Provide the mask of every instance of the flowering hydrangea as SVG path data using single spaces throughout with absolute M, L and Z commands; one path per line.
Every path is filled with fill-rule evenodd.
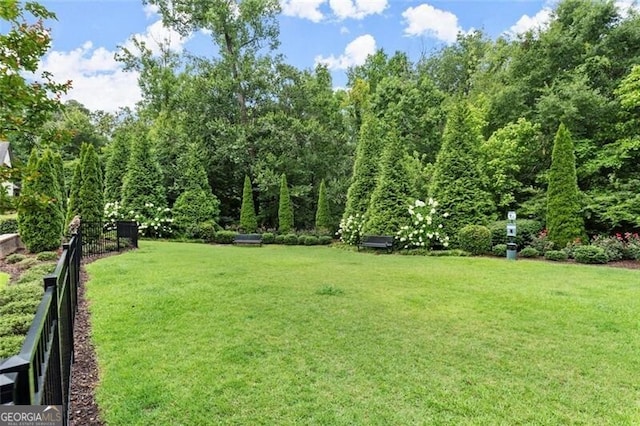
M 443 220 L 450 216 L 446 212 L 439 216 L 437 211 L 438 203 L 430 197 L 426 203 L 421 200 L 417 200 L 407 208 L 410 216 L 409 224 L 401 227 L 396 236 L 396 240 L 400 242 L 400 246 L 406 249 L 413 248 L 425 248 L 430 249 L 437 245 L 444 247 L 448 247 L 449 243 L 449 238 L 443 231 Z
M 347 218 L 341 220 L 339 229 L 336 235 L 340 237 L 340 239 L 343 243 L 351 245 L 357 245 L 360 241 L 365 220 L 363 215 L 356 214 L 355 216 L 351 215 Z
M 155 238 L 168 236 L 172 234 L 172 226 L 173 220 L 171 217 L 171 210 L 168 208 L 156 207 L 151 203 L 145 203 L 144 212 L 139 212 L 132 210 L 125 212 L 120 202 L 106 203 L 104 212 L 106 224 L 104 229 L 115 229 L 116 221 L 127 220 L 137 221 L 139 233 L 144 236 Z

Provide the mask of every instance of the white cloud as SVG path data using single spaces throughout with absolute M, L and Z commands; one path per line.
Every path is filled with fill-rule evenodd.
M 282 13 L 286 16 L 298 17 L 300 18 L 307 19 L 313 22 L 319 22 L 325 17 L 319 9 L 320 5 L 326 2 L 326 0 L 281 0 Z
M 508 36 L 516 36 L 519 34 L 523 34 L 530 30 L 543 29 L 550 23 L 552 11 L 550 8 L 543 8 L 532 17 L 524 14 L 509 30 L 504 33 Z
M 629 12 L 633 10 L 640 13 L 640 3 L 634 0 L 615 0 L 615 4 L 619 12 L 624 19 L 629 15 Z
M 426 3 L 415 7 L 411 7 L 405 10 L 402 14 L 407 26 L 403 32 L 408 36 L 418 36 L 427 35 L 448 43 L 455 42 L 458 34 L 463 29 L 459 26 L 457 16 L 450 12 L 438 9 Z
M 345 35 L 343 34 L 348 34 L 350 33 L 349 29 L 345 26 L 342 26 L 340 29 L 340 34 Z
M 53 74 L 55 81 L 62 82 L 72 80 L 72 87 L 67 94 L 62 97 L 63 102 L 73 98 L 91 110 L 117 111 L 121 107 L 134 107 L 141 97 L 141 93 L 137 81 L 139 74 L 134 71 L 125 72 L 122 64 L 114 59 L 115 51 L 111 51 L 103 47 L 94 47 L 92 41 L 87 41 L 82 46 L 71 51 L 52 51 L 43 57 L 40 64 L 39 71 L 47 71 Z M 148 26 L 145 33 L 132 35 L 123 45 L 134 52 L 133 38 L 144 41 L 147 47 L 156 55 L 160 52 L 160 43 L 167 43 L 170 49 L 176 51 L 181 51 L 188 38 L 181 37 L 176 33 L 164 27 L 160 20 Z
M 353 19 L 362 19 L 369 15 L 380 14 L 388 7 L 388 0 L 329 0 L 329 6 L 338 19 L 342 20 L 350 18 Z
M 155 5 L 146 4 L 143 8 L 145 15 L 148 19 L 158 15 L 159 13 L 159 7 Z
M 343 54 L 337 57 L 333 55 L 326 57 L 320 55 L 316 56 L 315 61 L 316 64 L 321 63 L 327 65 L 329 69 L 338 70 L 343 70 L 353 66 L 361 65 L 365 63 L 367 56 L 375 53 L 376 49 L 376 42 L 373 36 L 366 34 L 355 39 L 346 46 Z

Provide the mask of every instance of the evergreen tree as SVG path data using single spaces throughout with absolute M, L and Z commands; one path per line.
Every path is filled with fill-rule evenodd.
M 58 249 L 61 243 L 62 229 L 64 217 L 62 213 L 61 202 L 61 193 L 55 168 L 53 152 L 47 148 L 40 159 L 33 150 L 27 166 L 19 210 L 19 230 L 21 238 L 28 250 L 32 252 L 38 252 Z
M 358 214 L 362 216 L 366 213 L 372 193 L 376 185 L 379 167 L 379 161 L 381 152 L 383 148 L 383 132 L 381 122 L 371 113 L 365 113 L 358 141 L 351 185 L 348 189 L 346 205 L 343 217 L 346 218 Z
M 83 160 L 86 154 L 88 144 L 83 144 L 81 147 L 80 156 L 75 167 L 69 192 L 69 199 L 67 205 L 67 213 L 65 221 L 65 225 L 68 226 L 75 216 L 80 214 L 80 191 L 82 183 L 82 166 Z
M 55 152 L 53 155 L 55 171 L 58 184 L 61 194 L 61 201 L 60 205 L 62 210 L 63 215 L 66 215 L 67 203 L 67 198 L 68 196 L 65 182 L 64 169 L 64 165 L 62 157 L 59 152 Z
M 380 175 L 376 186 L 371 195 L 370 203 L 367 212 L 367 218 L 363 230 L 363 234 L 376 235 L 395 235 L 402 224 L 406 221 L 408 204 L 412 201 L 411 197 L 415 195 L 410 184 L 411 179 L 405 166 L 405 150 L 395 131 L 391 130 L 386 138 L 385 145 L 380 163 Z
M 443 142 L 434 167 L 429 194 L 440 204 L 440 211 L 450 214 L 444 225 L 444 230 L 447 235 L 456 235 L 459 230 L 466 225 L 475 225 L 484 224 L 488 222 L 495 209 L 491 196 L 483 186 L 484 176 L 478 159 L 480 158 L 479 149 L 482 138 L 481 134 L 469 105 L 464 101 L 458 100 L 449 113 L 443 137 Z
M 325 181 L 322 180 L 319 188 L 318 199 L 315 223 L 316 231 L 323 234 L 331 234 L 333 224 L 332 224 L 328 200 L 327 198 Z
M 105 169 L 105 179 L 104 184 L 105 188 L 104 195 L 105 201 L 109 202 L 122 201 L 122 189 L 124 177 L 127 171 L 127 166 L 130 154 L 129 143 L 125 135 L 117 134 L 111 147 L 111 152 L 108 158 Z
M 78 211 L 76 214 L 80 215 L 82 221 L 87 222 L 102 222 L 104 214 L 104 201 L 102 176 L 98 156 L 92 144 L 86 144 L 85 153 L 81 163 L 81 183 L 79 193 Z
M 206 171 L 201 158 L 202 149 L 195 143 L 191 143 L 187 145 L 186 149 L 178 158 L 177 163 L 179 174 L 175 178 L 177 193 L 198 188 L 200 188 L 206 192 L 211 193 L 212 189 L 209 183 Z
M 282 234 L 288 233 L 294 231 L 294 213 L 287 182 L 286 176 L 283 172 L 281 179 L 278 214 L 279 222 L 278 232 Z
M 554 142 L 547 194 L 547 210 L 546 223 L 549 240 L 553 242 L 558 249 L 564 248 L 568 243 L 577 239 L 586 240 L 584 221 L 581 213 L 580 196 L 577 181 L 573 140 L 569 131 L 564 124 L 560 124 Z
M 143 135 L 141 135 L 134 140 L 131 150 L 131 155 L 127 167 L 127 172 L 124 179 L 122 190 L 122 200 L 124 211 L 133 211 L 148 218 L 156 216 L 158 208 L 162 208 L 166 207 L 165 189 L 162 184 L 163 180 L 162 174 L 159 166 L 156 160 L 148 139 Z
M 240 218 L 240 227 L 243 232 L 254 232 L 257 228 L 257 220 L 255 210 L 251 181 L 249 176 L 245 176 L 242 202 Z

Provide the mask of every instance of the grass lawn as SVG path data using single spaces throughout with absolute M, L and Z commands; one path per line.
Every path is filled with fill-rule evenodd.
M 266 246 L 259 248 L 142 241 L 140 250 L 103 259 L 86 266 L 91 277 L 87 287 L 100 374 L 97 399 L 108 425 L 303 424 L 334 425 L 349 424 L 405 425 L 410 424 L 640 424 L 640 271 L 520 260 L 376 255 L 324 247 Z

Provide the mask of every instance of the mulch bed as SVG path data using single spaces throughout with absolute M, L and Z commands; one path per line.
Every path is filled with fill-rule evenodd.
M 74 341 L 75 348 L 71 379 L 70 402 L 69 413 L 71 426 L 83 426 L 90 425 L 105 426 L 104 422 L 100 417 L 100 413 L 95 398 L 95 390 L 99 380 L 99 372 L 95 352 L 90 336 L 91 326 L 88 305 L 85 295 L 85 289 L 84 284 L 89 280 L 83 265 L 81 272 L 81 282 L 78 288 L 78 309 L 75 320 Z M 640 261 L 618 261 L 609 263 L 603 266 L 632 269 L 640 269 Z M 22 272 L 18 267 L 0 261 L 0 270 L 10 274 L 13 280 Z M 107 256 L 115 255 L 118 253 L 107 254 L 107 255 L 83 260 L 83 264 Z

